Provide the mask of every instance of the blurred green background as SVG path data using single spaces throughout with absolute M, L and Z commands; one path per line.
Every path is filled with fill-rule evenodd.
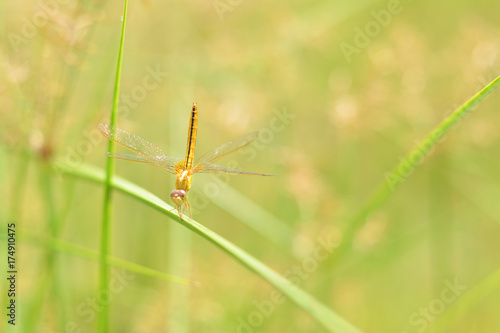
M 451 112 L 500 73 L 500 3 L 496 1 L 317 1 L 259 1 L 227 0 L 178 2 L 144 1 L 130 2 L 125 42 L 118 126 L 153 142 L 172 155 L 184 155 L 190 106 L 194 101 L 200 106 L 197 155 L 244 133 L 265 129 L 255 145 L 226 160 L 246 170 L 280 175 L 272 178 L 242 176 L 222 177 L 196 175 L 192 192 L 193 218 L 233 242 L 289 278 L 298 278 L 299 285 L 364 332 L 500 332 L 499 249 L 500 224 L 499 91 L 495 91 L 445 137 L 393 194 L 353 232 L 352 246 L 340 257 L 330 256 L 308 267 L 320 238 L 341 244 L 347 224 L 403 155 Z M 93 308 L 98 286 L 98 262 L 63 251 L 52 252 L 44 240 L 51 236 L 98 252 L 104 187 L 60 172 L 58 162 L 75 167 L 85 163 L 105 168 L 107 144 L 96 129 L 99 122 L 109 122 L 123 3 L 119 2 L 54 2 L 3 2 L 0 6 L 1 35 L 0 54 L 0 161 L 2 254 L 5 249 L 6 226 L 11 220 L 17 223 L 18 293 L 18 326 L 9 327 L 3 309 L 0 330 L 8 332 L 96 332 L 98 305 Z M 112 254 L 116 257 L 190 280 L 194 285 L 172 283 L 113 268 L 113 275 L 120 287 L 110 300 L 112 332 L 319 332 L 325 331 L 311 316 L 289 301 L 269 303 L 273 288 L 202 238 L 141 203 L 115 191 Z M 116 173 L 168 201 L 175 177 L 157 168 L 117 161 Z M 2 304 L 6 304 L 5 281 L 2 277 Z M 6 270 L 6 253 L 2 257 L 2 275 Z M 305 271 L 293 273 L 294 267 L 307 267 Z

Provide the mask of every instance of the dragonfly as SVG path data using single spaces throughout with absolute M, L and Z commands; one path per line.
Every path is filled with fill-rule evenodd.
M 198 108 L 196 102 L 192 106 L 188 131 L 186 157 L 180 157 L 167 156 L 160 148 L 138 136 L 116 127 L 102 123 L 97 126 L 101 132 L 105 137 L 123 147 L 135 153 L 136 154 L 111 153 L 107 152 L 107 156 L 116 159 L 157 166 L 168 172 L 176 176 L 175 189 L 171 192 L 170 196 L 181 219 L 188 206 L 191 218 L 191 206 L 188 199 L 188 193 L 191 187 L 194 173 L 214 173 L 247 175 L 262 176 L 275 176 L 267 174 L 248 172 L 230 167 L 213 163 L 220 159 L 236 152 L 248 146 L 258 138 L 259 131 L 252 132 L 227 142 L 207 152 L 194 162 L 195 147 L 197 138 L 198 120 Z

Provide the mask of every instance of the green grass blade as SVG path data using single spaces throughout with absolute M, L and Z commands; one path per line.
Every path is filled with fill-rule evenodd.
M 52 175 L 50 172 L 48 165 L 44 165 L 40 168 L 41 172 L 40 179 L 41 181 L 47 209 L 48 225 L 51 237 L 56 238 L 59 236 L 60 230 L 60 221 L 57 213 Z M 64 300 L 63 291 L 61 287 L 63 285 L 61 276 L 59 269 L 57 254 L 53 249 L 47 252 L 47 262 L 46 266 L 48 269 L 48 273 L 51 278 L 52 290 L 54 299 L 58 301 L 58 314 L 59 324 L 62 329 L 66 321 L 66 310 L 64 304 Z
M 22 237 L 23 240 L 39 246 L 47 247 L 60 252 L 96 261 L 100 260 L 100 253 L 81 246 L 77 245 L 58 239 L 46 239 L 38 236 L 23 232 Z M 110 265 L 116 267 L 123 268 L 131 272 L 141 275 L 179 284 L 190 285 L 196 285 L 196 283 L 189 280 L 168 274 L 118 258 L 110 256 L 109 255 L 107 260 Z
M 209 199 L 215 204 L 236 218 L 240 219 L 247 226 L 282 248 L 288 252 L 293 254 L 291 250 L 294 236 L 291 228 L 282 221 L 274 216 L 257 204 L 234 189 L 230 185 L 226 185 L 222 191 L 216 196 Z M 241 214 L 241 211 L 245 211 L 245 214 Z
M 340 260 L 347 254 L 351 247 L 353 239 L 357 232 L 363 225 L 367 217 L 381 206 L 390 196 L 394 191 L 406 178 L 412 174 L 417 166 L 422 163 L 425 158 L 444 136 L 448 132 L 481 101 L 500 85 L 500 75 L 487 85 L 447 117 L 429 134 L 396 165 L 386 176 L 386 181 L 381 184 L 358 212 L 358 213 L 348 220 L 343 235 L 342 241 L 336 251 L 334 252 L 332 260 L 337 263 Z
M 109 158 L 107 161 L 105 187 L 103 209 L 102 215 L 101 238 L 101 247 L 99 287 L 102 292 L 106 291 L 108 284 L 109 275 L 107 258 L 111 247 L 112 217 L 112 188 L 111 183 L 114 175 L 115 163 L 114 159 Z M 118 53 L 117 65 L 114 90 L 113 105 L 111 112 L 110 123 L 112 126 L 116 126 L 116 118 L 119 102 L 120 84 L 125 32 L 128 0 L 124 0 L 120 43 Z M 99 332 L 108 332 L 109 307 L 108 303 L 104 303 L 99 314 Z M 111 154 L 115 152 L 115 145 L 113 141 L 109 139 L 108 146 L 108 150 Z
M 39 319 L 42 315 L 43 304 L 48 300 L 58 305 L 53 308 L 60 328 L 64 327 L 66 320 L 66 309 L 64 305 L 64 292 L 61 287 L 63 284 L 58 262 L 58 254 L 52 249 L 48 249 L 40 263 L 41 262 L 39 275 L 44 277 L 37 281 L 38 286 L 34 289 L 33 298 L 26 310 L 27 317 L 31 319 L 26 321 L 24 329 L 27 331 L 35 331 L 39 323 Z M 43 195 L 45 208 L 46 212 L 47 228 L 51 237 L 57 238 L 60 230 L 60 219 L 57 211 L 55 198 L 54 196 L 53 175 L 50 171 L 50 166 L 45 164 L 39 164 L 39 172 L 40 190 Z M 50 290 L 49 294 L 46 289 Z
M 361 331 L 307 293 L 244 251 L 216 233 L 197 222 L 185 216 L 182 221 L 174 212 L 172 207 L 153 194 L 135 184 L 117 176 L 112 181 L 113 187 L 139 200 L 165 214 L 185 227 L 206 239 L 221 249 L 244 266 L 261 277 L 279 290 L 286 296 L 310 314 L 327 329 L 332 332 L 343 333 L 360 333 Z M 88 165 L 83 165 L 79 168 L 75 169 L 68 167 L 60 163 L 56 167 L 71 175 L 103 184 L 105 180 L 105 173 L 101 169 Z
M 458 299 L 446 309 L 446 311 L 437 318 L 430 328 L 435 333 L 452 332 L 460 320 L 468 320 L 463 316 L 473 310 L 477 311 L 477 306 L 483 301 L 489 298 L 491 299 L 493 295 L 497 294 L 496 290 L 500 287 L 500 269 L 497 269 L 474 286 L 470 290 L 466 290 L 463 295 L 460 295 Z

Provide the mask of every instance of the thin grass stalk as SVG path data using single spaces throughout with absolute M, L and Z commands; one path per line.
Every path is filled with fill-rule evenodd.
M 29 332 L 36 331 L 36 327 L 43 310 L 44 301 L 47 296 L 47 289 L 50 289 L 49 297 L 53 303 L 59 327 L 59 330 L 63 330 L 66 323 L 66 309 L 64 305 L 64 300 L 60 275 L 57 268 L 57 253 L 55 250 L 48 248 L 44 261 L 41 263 L 43 272 L 40 275 L 44 277 L 38 281 L 38 286 L 34 294 L 28 312 L 28 319 L 25 323 L 25 330 Z M 58 238 L 60 226 L 59 219 L 56 210 L 56 204 L 54 196 L 54 190 L 52 182 L 52 178 L 53 174 L 50 165 L 39 162 L 39 168 L 40 188 L 45 205 L 48 231 L 51 238 Z
M 57 304 L 58 318 L 60 329 L 63 330 L 66 323 L 66 308 L 64 305 L 64 297 L 62 289 L 63 284 L 58 269 L 57 263 L 58 259 L 57 252 L 51 249 L 48 254 L 47 263 L 48 268 L 51 279 L 52 288 L 53 292 L 52 296 L 55 304 Z M 54 188 L 52 182 L 52 174 L 49 169 L 50 169 L 50 165 L 43 165 L 41 169 L 42 171 L 42 184 L 47 210 L 47 217 L 49 221 L 50 234 L 52 238 L 59 238 L 60 222 L 57 215 L 56 208 L 56 204 L 54 196 Z
M 500 75 L 487 85 L 447 117 L 429 134 L 396 165 L 386 176 L 386 180 L 382 182 L 357 213 L 346 222 L 341 243 L 334 253 L 332 260 L 332 265 L 337 265 L 350 251 L 354 237 L 365 222 L 367 217 L 383 205 L 401 183 L 412 173 L 444 136 L 480 102 L 500 85 Z
M 111 158 L 107 158 L 106 177 L 104 192 L 104 196 L 101 231 L 101 243 L 100 250 L 101 254 L 100 263 L 99 294 L 106 293 L 109 277 L 108 262 L 108 258 L 111 246 L 112 220 L 112 213 L 113 209 L 112 202 L 112 184 L 115 168 L 115 161 Z M 121 35 L 118 53 L 117 65 L 114 89 L 113 102 L 113 106 L 111 111 L 110 124 L 116 127 L 116 120 L 119 103 L 120 84 L 121 76 L 123 53 L 127 12 L 128 0 L 124 0 L 124 6 L 122 20 Z M 103 333 L 108 332 L 109 306 L 105 301 L 99 314 L 99 332 Z M 109 139 L 108 146 L 108 150 L 111 154 L 115 152 L 115 145 L 113 141 Z
M 31 234 L 25 230 L 22 230 L 20 234 L 22 235 L 23 241 L 37 246 L 49 248 L 62 253 L 65 254 L 79 257 L 94 261 L 100 261 L 100 253 L 96 251 L 58 239 L 50 238 L 45 238 Z M 189 280 L 168 274 L 118 258 L 111 256 L 108 257 L 108 262 L 111 266 L 125 269 L 136 274 L 178 284 L 187 285 L 197 285 L 197 283 Z

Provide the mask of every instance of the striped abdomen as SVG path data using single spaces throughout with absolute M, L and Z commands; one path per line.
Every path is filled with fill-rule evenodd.
M 198 116 L 197 104 L 195 102 L 192 107 L 191 117 L 189 127 L 187 143 L 186 162 L 186 170 L 191 170 L 193 166 L 194 160 L 194 156 L 196 141 L 197 130 Z

